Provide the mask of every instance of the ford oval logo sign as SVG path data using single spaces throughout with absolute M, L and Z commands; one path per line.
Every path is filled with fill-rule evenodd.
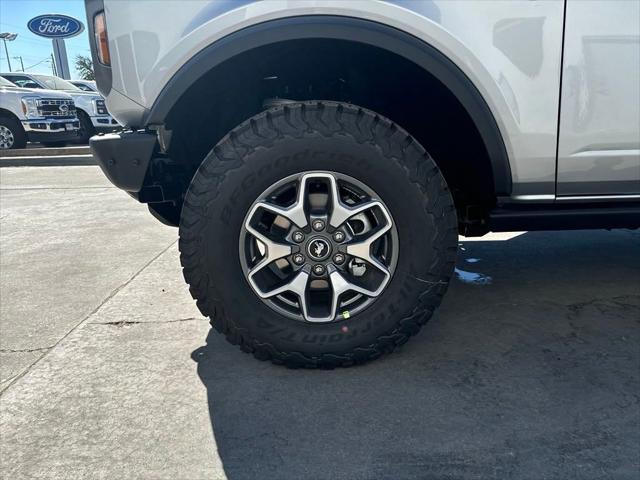
M 47 15 L 40 15 L 30 20 L 27 24 L 29 30 L 33 33 L 40 36 L 48 38 L 66 38 L 75 36 L 84 31 L 84 26 L 80 21 L 66 15 L 52 14 Z

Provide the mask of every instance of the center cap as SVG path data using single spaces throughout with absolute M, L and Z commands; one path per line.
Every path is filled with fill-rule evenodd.
M 329 242 L 323 238 L 317 237 L 310 240 L 307 245 L 307 253 L 312 259 L 316 261 L 320 261 L 326 259 L 330 255 L 331 251 L 331 246 Z

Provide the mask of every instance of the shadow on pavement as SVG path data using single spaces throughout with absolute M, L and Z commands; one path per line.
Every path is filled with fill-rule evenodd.
M 640 461 L 640 377 L 640 234 L 628 231 L 600 232 L 530 233 L 505 241 L 463 242 L 457 267 L 462 271 L 481 274 L 486 281 L 467 283 L 455 278 L 441 308 L 420 334 L 396 353 L 364 366 L 330 371 L 289 370 L 256 360 L 232 347 L 217 333 L 209 333 L 206 345 L 193 352 L 199 375 L 207 389 L 211 424 L 220 459 L 228 479 L 374 479 L 637 478 Z

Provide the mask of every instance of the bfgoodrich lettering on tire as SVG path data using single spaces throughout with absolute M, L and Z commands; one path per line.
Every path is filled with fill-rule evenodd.
M 420 144 L 400 127 L 376 113 L 351 105 L 324 101 L 287 104 L 261 113 L 234 129 L 211 151 L 194 176 L 185 198 L 180 225 L 180 251 L 185 278 L 201 312 L 211 318 L 212 325 L 232 342 L 258 358 L 293 367 L 334 367 L 363 363 L 393 350 L 421 328 L 440 302 L 453 270 L 457 241 L 457 223 L 452 199 L 439 169 Z

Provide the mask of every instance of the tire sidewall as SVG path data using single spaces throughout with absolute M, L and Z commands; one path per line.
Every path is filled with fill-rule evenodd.
M 88 142 L 91 137 L 95 134 L 95 129 L 92 123 L 90 116 L 85 112 L 81 110 L 78 110 L 77 113 L 80 123 L 81 130 L 78 138 L 76 141 L 83 144 Z
M 411 173 L 394 159 L 385 156 L 380 147 L 371 143 L 359 143 L 347 134 L 327 138 L 309 131 L 300 138 L 286 137 L 274 142 L 269 148 L 257 148 L 247 155 L 238 167 L 227 172 L 222 181 L 208 193 L 206 214 L 201 218 L 200 252 L 203 274 L 213 276 L 214 290 L 207 295 L 215 297 L 223 307 L 226 315 L 241 331 L 246 332 L 257 342 L 269 344 L 282 351 L 304 351 L 304 355 L 339 354 L 375 343 L 377 339 L 394 331 L 402 319 L 419 313 L 426 282 L 432 282 L 436 291 L 445 286 L 452 267 L 446 264 L 441 271 L 433 271 L 433 265 L 445 265 L 437 257 L 442 254 L 442 246 L 437 244 L 437 231 L 452 227 L 445 224 L 450 218 L 438 218 L 428 212 L 429 201 L 421 184 L 410 179 Z M 366 309 L 350 318 L 329 323 L 312 324 L 287 318 L 275 312 L 259 299 L 242 273 L 239 254 L 239 240 L 242 224 L 251 205 L 272 185 L 285 177 L 303 172 L 320 170 L 342 173 L 357 179 L 375 191 L 388 208 L 398 230 L 399 254 L 394 275 L 382 295 Z M 222 162 L 213 153 L 205 160 L 205 164 Z
M 4 117 L 0 117 L 0 123 L 11 131 L 15 140 L 9 150 L 14 149 L 18 149 L 26 147 L 26 135 L 23 128 L 18 121 L 12 118 Z

